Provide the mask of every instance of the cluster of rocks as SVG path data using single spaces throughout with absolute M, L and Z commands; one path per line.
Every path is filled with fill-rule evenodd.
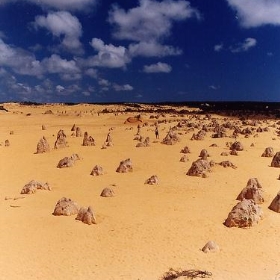
M 77 215 L 76 220 L 79 220 L 89 225 L 94 224 L 96 224 L 96 220 L 92 207 L 89 206 L 88 208 L 81 207 L 74 201 L 68 198 L 64 197 L 63 197 L 56 203 L 54 211 L 53 210 L 53 215 L 58 216 L 66 216 Z
M 211 172 L 211 166 L 209 161 L 204 159 L 198 159 L 192 163 L 192 165 L 188 171 L 187 171 L 186 175 L 191 176 L 196 176 L 200 177 L 205 178 L 207 177 L 207 173 L 210 172 Z
M 71 129 L 72 133 L 71 136 L 78 137 L 82 137 L 82 132 L 81 128 L 77 126 L 74 124 Z
M 176 133 L 173 129 L 170 129 L 169 131 L 162 141 L 162 144 L 169 145 L 173 145 L 180 141 L 180 140 Z
M 51 188 L 47 182 L 46 183 L 42 183 L 34 180 L 32 180 L 24 186 L 21 191 L 21 194 L 32 194 L 36 193 L 37 190 L 51 190 Z
M 63 168 L 70 167 L 74 166 L 74 163 L 78 160 L 80 160 L 80 158 L 78 154 L 73 154 L 69 157 L 65 157 L 58 162 L 57 167 L 58 168 Z
M 233 208 L 228 215 L 228 216 L 224 223 L 228 227 L 238 227 L 243 228 L 250 227 L 256 225 L 259 221 L 263 219 L 264 215 L 263 211 L 259 205 L 264 202 L 263 189 L 257 178 L 249 179 L 245 188 L 241 191 L 237 197 L 237 200 L 241 200 Z M 280 213 L 280 192 L 279 192 L 268 207 L 271 210 L 275 212 Z
M 204 140 L 204 139 L 206 135 L 206 131 L 204 130 L 199 130 L 197 134 L 193 134 L 191 138 L 191 140 Z
M 140 142 L 136 144 L 136 147 L 149 147 L 150 145 L 150 138 L 148 137 L 146 137 L 144 141 L 140 141 Z M 140 140 L 142 140 L 141 138 Z

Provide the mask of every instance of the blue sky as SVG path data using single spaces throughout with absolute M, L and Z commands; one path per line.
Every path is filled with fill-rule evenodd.
M 122 0 L 118 1 L 92 0 L 0 0 L 0 101 L 71 102 L 134 102 L 197 101 L 280 101 L 280 1 L 272 0 L 162 0 Z

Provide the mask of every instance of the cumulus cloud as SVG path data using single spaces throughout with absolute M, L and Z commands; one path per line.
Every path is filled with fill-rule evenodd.
M 132 91 L 134 89 L 131 85 L 127 84 L 122 85 L 114 84 L 113 85 L 113 89 L 114 87 L 115 91 Z
M 80 69 L 79 68 L 74 60 L 70 60 L 62 59 L 59 55 L 53 54 L 51 57 L 43 59 L 41 63 L 44 70 L 46 72 L 53 74 L 78 74 L 80 73 Z
M 85 73 L 87 75 L 91 77 L 92 78 L 97 78 L 98 74 L 98 71 L 96 69 L 90 68 L 86 70 Z
M 280 25 L 280 2 L 275 0 L 245 0 L 247 1 L 241 0 L 227 0 L 230 7 L 236 11 L 239 19 L 242 26 L 247 28 L 270 24 L 271 25 Z
M 87 62 L 88 66 L 95 67 L 121 68 L 124 68 L 131 60 L 128 55 L 126 47 L 120 46 L 117 47 L 111 44 L 107 45 L 106 46 L 102 40 L 94 37 L 90 43 L 94 50 L 98 52 L 98 54 L 87 59 Z
M 193 17 L 199 17 L 198 11 L 190 6 L 189 2 L 181 0 L 177 1 L 164 0 L 160 2 L 149 0 L 139 0 L 139 6 L 126 11 L 115 5 L 109 14 L 109 21 L 114 27 L 114 36 L 119 39 L 126 39 L 136 41 L 148 41 L 169 36 L 174 21 L 181 21 Z
M 145 65 L 143 71 L 146 73 L 168 73 L 172 71 L 172 67 L 169 65 L 165 63 L 159 62 L 158 63 L 149 65 Z
M 181 50 L 172 46 L 166 45 L 162 45 L 155 41 L 152 41 L 148 42 L 142 42 L 134 44 L 130 44 L 128 48 L 129 52 L 129 55 L 132 57 L 138 56 L 149 57 L 156 57 L 173 56 L 182 54 Z
M 111 85 L 111 84 L 108 80 L 104 79 L 99 79 L 98 82 L 99 85 L 102 86 L 106 86 L 107 87 Z
M 128 40 L 136 42 L 129 45 L 128 50 L 130 56 L 133 57 L 139 56 L 150 57 L 161 57 L 173 55 L 178 55 L 182 54 L 182 50 L 173 46 L 167 45 L 164 44 L 164 40 L 170 36 L 174 21 L 183 21 L 190 18 L 200 18 L 199 11 L 191 7 L 189 2 L 184 0 L 172 1 L 168 0 L 164 0 L 160 2 L 152 0 L 139 0 L 139 5 L 126 11 L 115 4 L 109 13 L 109 22 L 113 27 L 113 36 L 117 39 L 124 40 Z
M 52 12 L 45 16 L 36 16 L 34 24 L 35 28 L 44 28 L 51 32 L 53 36 L 58 38 L 63 37 L 61 45 L 66 50 L 76 53 L 82 53 L 83 51 L 82 45 L 79 39 L 82 34 L 82 27 L 77 17 L 73 16 L 68 12 L 62 11 L 57 12 Z
M 5 66 L 11 68 L 15 73 L 23 75 L 40 76 L 41 76 L 43 71 L 42 70 L 40 63 L 40 61 L 36 60 L 35 56 L 32 54 L 20 48 L 16 48 L 7 44 L 1 39 L 0 40 L 0 66 Z
M 65 90 L 65 87 L 61 86 L 62 85 L 58 85 L 57 84 L 56 89 L 57 92 L 61 92 Z
M 243 41 L 245 42 L 240 43 L 235 46 L 231 46 L 230 48 L 231 52 L 236 53 L 241 52 L 245 52 L 249 50 L 251 48 L 255 46 L 256 46 L 257 42 L 257 40 L 253 38 L 247 38 Z
M 44 8 L 47 7 L 62 10 L 85 10 L 89 7 L 94 6 L 97 2 L 97 0 L 48 0 L 39 0 L 41 1 L 35 0 L 26 0 L 26 2 L 29 2 L 35 4 Z M 0 5 L 12 2 L 19 2 L 23 0 L 0 0 Z

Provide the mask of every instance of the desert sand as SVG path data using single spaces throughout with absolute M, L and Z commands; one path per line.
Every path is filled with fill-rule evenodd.
M 53 279 L 152 280 L 160 279 L 170 268 L 187 270 L 192 269 L 211 272 L 210 280 L 269 280 L 280 279 L 280 214 L 267 208 L 280 189 L 279 168 L 270 167 L 272 157 L 260 157 L 266 147 L 273 147 L 275 153 L 280 151 L 280 138 L 277 134 L 277 118 L 260 119 L 256 115 L 257 127 L 268 127 L 268 131 L 246 135 L 239 134 L 236 139 L 242 143 L 245 149 L 237 155 L 220 156 L 222 152 L 230 152 L 227 142 L 234 142 L 231 129 L 226 130 L 227 137 L 212 138 L 213 131 L 206 132 L 204 140 L 191 140 L 193 133 L 199 132 L 199 127 L 191 129 L 185 126 L 176 129 L 180 141 L 171 146 L 160 143 L 170 128 L 177 125 L 182 119 L 199 124 L 198 118 L 190 119 L 192 115 L 166 114 L 153 118 L 157 113 L 142 113 L 141 136 L 150 138 L 150 146 L 136 148 L 137 123 L 124 124 L 125 120 L 138 114 L 125 111 L 124 105 L 96 105 L 82 104 L 70 106 L 58 104 L 49 104 L 37 106 L 8 103 L 3 105 L 8 111 L 0 110 L 0 161 L 1 187 L 0 206 L 1 214 L 0 249 L 0 279 Z M 264 203 L 260 204 L 265 216 L 258 224 L 248 228 L 226 227 L 224 222 L 232 208 L 237 204 L 237 197 L 250 178 L 257 178 L 264 191 Z M 63 197 L 69 198 L 82 207 L 92 207 L 97 224 L 88 225 L 76 219 L 76 216 L 56 216 L 52 214 L 57 201 Z M 208 160 L 218 163 L 227 159 L 238 168 L 225 168 L 216 164 L 205 178 L 185 175 L 193 163 L 197 159 L 202 149 L 206 149 L 210 156 Z M 38 190 L 33 194 L 21 194 L 22 189 L 31 179 L 50 184 L 51 190 Z M 71 136 L 71 129 L 74 124 L 94 138 L 95 146 L 82 146 L 83 138 Z M 58 161 L 77 153 L 81 159 L 76 161 L 72 167 L 57 168 Z M 115 172 L 120 162 L 129 158 L 132 163 L 134 172 L 122 173 Z M 65 132 L 68 147 L 53 149 L 59 129 Z M 44 135 L 50 146 L 50 152 L 36 154 L 37 143 Z M 204 253 L 201 248 L 211 239 L 221 248 L 216 252 Z M 99 176 L 89 175 L 96 164 L 103 168 L 104 174 Z M 110 197 L 100 197 L 103 188 L 111 188 L 116 196 Z M 182 148 L 189 147 L 188 161 L 180 162 Z M 113 146 L 101 149 L 110 130 Z M 153 175 L 158 176 L 159 184 L 149 185 L 144 182 Z M 211 115 L 218 123 L 223 124 L 225 116 Z M 200 122 L 206 125 L 212 121 L 201 114 Z M 155 136 L 155 121 L 159 121 L 159 140 Z M 239 119 L 232 117 L 229 121 L 241 123 Z M 10 145 L 5 147 L 5 140 L 9 140 Z M 99 113 L 106 108 L 109 113 Z M 252 128 L 249 123 L 242 126 Z M 53 113 L 46 114 L 49 109 Z

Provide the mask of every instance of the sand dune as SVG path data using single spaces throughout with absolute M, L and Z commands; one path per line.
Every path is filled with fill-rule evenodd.
M 242 143 L 244 150 L 238 152 L 238 156 L 221 156 L 222 152 L 230 152 L 227 142 L 234 142 L 231 129 L 225 130 L 228 137 L 212 138 L 213 131 L 206 132 L 204 140 L 190 140 L 201 128 L 177 127 L 176 133 L 181 140 L 172 146 L 160 143 L 170 128 L 177 125 L 180 119 L 199 124 L 199 119 L 189 119 L 191 115 L 170 114 L 160 115 L 158 119 L 150 118 L 151 113 L 142 113 L 141 133 L 142 138 L 150 137 L 150 144 L 146 147 L 136 147 L 138 140 L 133 140 L 137 132 L 137 123 L 124 124 L 127 118 L 136 114 L 125 112 L 124 105 L 112 105 L 108 106 L 83 104 L 72 106 L 58 104 L 34 106 L 26 106 L 14 103 L 8 103 L 3 105 L 9 112 L 0 111 L 0 164 L 1 184 L 0 279 L 104 279 L 108 280 L 131 279 L 151 280 L 160 278 L 169 268 L 206 270 L 212 273 L 211 279 L 219 280 L 278 279 L 280 271 L 280 214 L 267 209 L 280 189 L 279 168 L 270 167 L 272 157 L 261 157 L 266 147 L 273 147 L 275 152 L 280 151 L 280 139 L 276 132 L 279 125 L 276 119 L 259 120 L 255 129 L 268 127 L 269 131 L 258 133 L 254 131 L 250 136 L 239 134 L 236 139 Z M 229 212 L 238 202 L 236 198 L 250 178 L 257 178 L 264 190 L 264 203 L 260 205 L 265 217 L 256 225 L 250 228 L 228 228 L 223 224 Z M 92 206 L 97 223 L 88 225 L 76 220 L 76 216 L 52 216 L 56 202 L 63 197 L 70 198 L 83 207 Z M 206 149 L 210 156 L 208 160 L 218 163 L 227 159 L 238 168 L 227 168 L 217 165 L 213 166 L 205 178 L 186 175 L 193 161 L 197 160 L 202 149 Z M 20 194 L 23 187 L 33 179 L 50 185 L 51 190 L 38 190 L 33 194 Z M 73 137 L 71 129 L 74 124 L 94 138 L 96 146 L 82 146 L 83 137 Z M 57 168 L 58 162 L 63 158 L 77 153 L 81 159 L 75 161 L 73 167 Z M 61 128 L 66 135 L 67 148 L 54 149 L 57 133 Z M 44 135 L 50 146 L 50 152 L 36 154 L 37 143 Z M 131 158 L 133 171 L 126 173 L 115 172 L 120 162 Z M 201 249 L 210 240 L 216 242 L 220 248 L 219 252 L 205 254 Z M 212 115 L 212 120 L 200 114 L 201 124 L 209 125 L 214 117 L 217 123 L 224 124 L 224 116 Z M 181 151 L 186 145 L 190 150 L 187 162 L 180 162 Z M 96 164 L 103 168 L 104 174 L 99 176 L 89 175 Z M 100 197 L 101 192 L 108 186 L 116 194 L 112 197 Z M 101 149 L 110 130 L 113 146 Z M 154 174 L 159 178 L 158 184 L 150 185 L 144 182 Z M 155 139 L 155 121 L 159 121 L 159 139 Z M 237 122 L 241 127 L 241 120 L 231 118 L 230 122 Z M 7 138 L 11 146 L 5 147 Z M 241 128 L 253 128 L 249 124 Z M 47 130 L 41 129 L 44 124 Z M 101 113 L 106 108 L 107 113 Z

